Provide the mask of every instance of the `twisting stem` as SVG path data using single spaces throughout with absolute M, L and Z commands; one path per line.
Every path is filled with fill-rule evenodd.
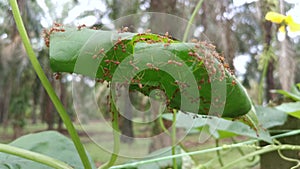
M 288 145 L 279 145 L 281 146 L 273 145 L 269 145 L 267 146 L 266 146 L 257 151 L 251 153 L 241 157 L 242 158 L 238 158 L 238 159 L 226 164 L 227 165 L 221 168 L 222 169 L 232 168 L 230 167 L 238 163 L 239 162 L 251 157 L 254 156 L 262 154 L 273 151 L 278 150 L 300 150 L 300 146 Z
M 186 29 L 184 33 L 184 36 L 182 41 L 185 42 L 187 41 L 188 35 L 190 31 L 192 25 L 194 21 L 195 17 L 196 16 L 198 12 L 201 7 L 204 0 L 199 0 L 199 1 L 192 14 L 191 18 L 190 18 Z
M 56 109 L 63 121 L 67 129 L 76 148 L 78 152 L 85 169 L 91 169 L 91 165 L 88 158 L 84 148 L 74 127 L 70 118 L 64 108 L 61 102 L 57 96 L 55 92 L 45 74 L 42 69 L 32 48 L 26 31 L 21 17 L 17 2 L 16 0 L 10 0 L 10 5 L 11 5 L 14 18 L 15 21 L 26 51 L 35 71 L 40 79 L 43 86 L 47 92 Z
M 296 165 L 290 168 L 292 169 L 296 169 L 300 167 L 300 160 L 287 157 L 283 155 L 280 149 L 276 150 L 278 151 L 279 156 L 283 159 L 287 161 L 294 162 L 296 163 Z M 279 145 L 282 145 L 279 141 L 275 140 L 274 142 Z
M 173 117 L 172 121 L 173 123 L 172 128 L 172 132 L 171 136 L 172 140 L 172 155 L 176 155 L 176 118 L 177 110 L 174 109 L 173 112 Z M 174 158 L 172 159 L 173 163 L 173 169 L 177 169 L 177 163 L 176 158 Z
M 0 142 L 0 152 L 4 152 L 5 153 L 14 155 L 31 160 L 57 169 L 73 169 L 72 167 L 63 162 L 53 158 L 46 156 L 42 154 L 26 150 L 16 147 L 10 145 L 2 144 Z
M 167 130 L 163 122 L 162 115 L 160 115 L 158 120 L 159 120 L 160 127 L 162 128 L 165 133 L 169 136 L 171 136 L 170 131 L 169 133 L 168 128 Z
M 299 169 L 300 165 L 300 160 L 289 158 L 283 155 L 280 149 L 278 149 L 278 153 L 281 158 L 287 161 L 294 162 L 296 163 L 296 165 L 290 168 L 293 169 L 297 169 L 298 168 Z

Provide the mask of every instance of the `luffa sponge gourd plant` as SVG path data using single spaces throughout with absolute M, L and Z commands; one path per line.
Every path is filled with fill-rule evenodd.
M 234 118 L 247 114 L 251 108 L 251 102 L 246 92 L 242 86 L 235 78 L 230 71 L 222 56 L 217 53 L 214 46 L 206 42 L 199 42 L 185 43 L 174 40 L 167 32 L 164 36 L 150 33 L 131 33 L 123 31 L 119 32 L 115 31 L 106 31 L 90 29 L 80 26 L 77 28 L 64 28 L 61 24 L 56 24 L 49 32 L 45 32 L 45 41 L 50 49 L 50 55 L 51 67 L 54 72 L 65 72 L 81 74 L 97 79 L 99 81 L 107 81 L 111 83 L 111 87 L 115 89 L 112 94 L 114 98 L 118 97 L 118 89 L 125 84 L 129 86 L 129 91 L 136 90 L 148 96 L 155 89 L 164 90 L 166 98 L 166 107 L 170 110 L 174 109 L 198 114 L 213 115 Z

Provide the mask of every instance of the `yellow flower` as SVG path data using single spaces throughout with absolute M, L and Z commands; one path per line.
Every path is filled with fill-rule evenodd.
M 265 17 L 265 19 L 274 23 L 280 24 L 281 23 L 285 20 L 286 16 L 275 12 L 268 12 Z
M 282 25 L 279 27 L 279 31 L 281 32 L 285 32 L 285 27 L 288 26 L 289 26 L 291 32 L 295 32 L 300 31 L 300 24 L 296 23 L 290 15 L 286 16 L 276 12 L 268 12 L 265 17 L 265 19 L 274 23 Z

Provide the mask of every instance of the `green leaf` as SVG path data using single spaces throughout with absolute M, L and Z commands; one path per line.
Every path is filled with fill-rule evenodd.
M 300 84 L 295 84 L 297 85 L 293 85 L 291 88 L 291 93 L 292 93 L 300 97 L 300 89 L 299 91 L 300 87 L 298 85 Z
M 112 82 L 112 84 L 130 84 L 129 88 L 143 93 L 149 96 L 153 89 L 158 89 L 165 92 L 167 99 L 169 108 L 200 114 L 210 114 L 226 117 L 238 117 L 247 113 L 251 108 L 251 102 L 245 90 L 235 77 L 225 70 L 220 60 L 220 56 L 215 50 L 206 43 L 194 44 L 196 43 L 183 43 L 172 40 L 166 37 L 154 34 L 120 33 L 111 31 L 107 31 L 84 29 L 80 30 L 67 28 L 65 32 L 53 32 L 50 38 L 50 55 L 51 67 L 54 72 L 72 72 Z M 112 85 L 117 91 L 119 85 Z M 118 94 L 113 93 L 113 97 L 118 97 Z
M 284 95 L 286 97 L 291 99 L 295 101 L 300 101 L 300 95 L 295 94 L 284 90 L 272 90 L 272 92 Z
M 221 118 L 213 116 L 200 115 L 196 116 L 192 114 L 188 113 L 178 113 L 177 117 L 176 126 L 180 128 L 184 128 L 188 130 L 195 128 L 199 129 L 199 131 L 204 131 L 208 132 L 216 138 L 220 139 L 230 137 L 237 135 L 249 136 L 250 137 L 260 139 L 269 142 L 271 142 L 271 138 L 268 132 L 262 128 L 261 127 L 257 128 L 252 128 L 248 125 L 239 121 L 234 121 Z M 172 114 L 168 113 L 169 114 L 163 114 L 163 118 L 167 119 L 168 120 L 172 120 Z
M 294 102 L 290 103 L 284 103 L 276 107 L 276 109 L 277 109 L 284 112 L 288 113 L 290 115 L 300 119 L 300 102 Z
M 14 146 L 28 150 L 46 155 L 53 158 L 58 159 L 72 166 L 76 169 L 82 169 L 84 168 L 81 162 L 79 155 L 78 155 L 73 143 L 70 139 L 57 132 L 53 131 L 48 131 L 34 134 L 30 134 L 23 136 L 12 142 L 8 144 Z M 51 167 L 46 166 L 42 164 L 29 160 L 19 157 L 8 154 L 0 153 L 0 168 L 15 169 L 51 169 Z M 93 164 L 92 160 L 89 161 Z M 92 167 L 95 168 L 95 166 Z
M 287 119 L 287 116 L 285 112 L 275 108 L 259 106 L 257 106 L 255 107 L 258 118 L 263 128 L 267 129 L 275 126 L 279 126 L 284 124 Z

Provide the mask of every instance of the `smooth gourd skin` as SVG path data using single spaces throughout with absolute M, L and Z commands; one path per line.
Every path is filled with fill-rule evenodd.
M 130 84 L 129 90 L 136 90 L 148 96 L 155 89 L 159 89 L 165 92 L 166 97 L 167 107 L 169 110 L 176 109 L 188 112 L 234 118 L 247 114 L 251 107 L 251 102 L 244 88 L 229 71 L 225 69 L 221 57 L 210 44 L 204 42 L 196 43 L 184 43 L 176 41 L 164 36 L 153 34 L 121 33 L 106 31 L 86 29 L 67 29 L 63 32 L 53 32 L 50 36 L 50 63 L 51 67 L 54 72 L 65 72 L 82 74 L 94 78 L 111 82 L 113 78 L 118 79 L 123 79 L 123 83 Z

